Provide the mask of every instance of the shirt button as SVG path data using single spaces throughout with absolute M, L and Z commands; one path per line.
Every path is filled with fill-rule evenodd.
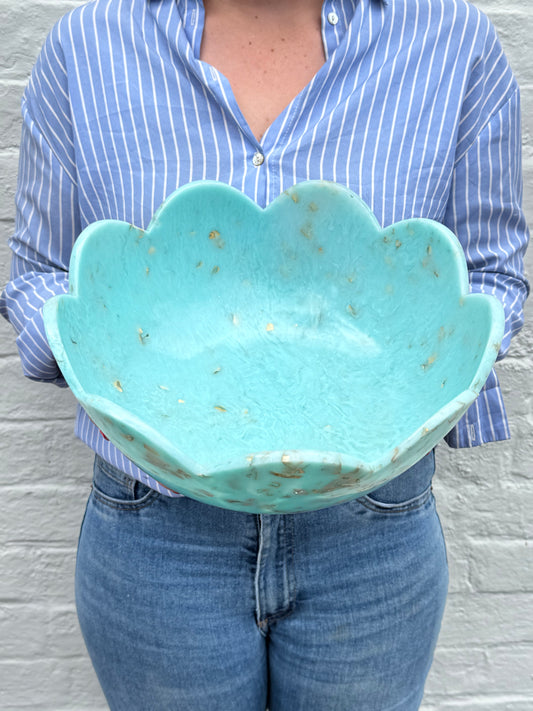
M 264 156 L 261 152 L 257 151 L 254 155 L 252 159 L 253 165 L 257 167 L 261 165 L 264 161 Z
M 327 16 L 328 21 L 331 25 L 335 25 L 337 24 L 339 19 L 337 14 L 334 12 L 330 12 Z

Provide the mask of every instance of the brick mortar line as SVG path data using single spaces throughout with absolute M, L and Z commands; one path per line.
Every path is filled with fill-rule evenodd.
M 3 664 L 5 666 L 9 666 L 11 662 L 18 665 L 22 663 L 28 666 L 39 665 L 43 663 L 43 661 L 47 662 L 58 659 L 70 659 L 74 660 L 83 661 L 89 663 L 87 657 L 81 654 L 77 655 L 70 655 L 67 657 L 49 657 L 45 660 L 35 660 L 29 659 L 26 657 L 11 657 L 3 659 L 0 656 L 0 664 Z
M 37 417 L 25 418 L 10 416 L 0 416 L 0 424 L 21 423 L 28 423 L 32 422 L 39 423 L 48 423 L 52 424 L 56 422 L 66 422 L 71 421 L 74 425 L 75 413 L 72 413 L 72 415 L 63 417 L 57 417 L 57 416 L 52 419 L 49 417 Z
M 10 610 L 17 611 L 17 608 L 28 610 L 32 610 L 34 612 L 42 612 L 44 609 L 59 612 L 63 611 L 67 613 L 75 611 L 75 601 L 73 600 L 71 604 L 63 603 L 56 605 L 58 606 L 42 603 L 38 604 L 32 602 L 22 603 L 18 600 L 10 606 Z
M 516 595 L 517 596 L 531 596 L 533 593 L 520 590 L 515 591 L 517 592 L 502 591 L 493 593 L 485 591 L 481 591 L 473 593 L 469 591 L 470 592 L 449 592 L 447 599 L 448 601 L 452 598 L 469 596 L 467 597 L 482 596 L 489 596 L 493 597 L 497 595 L 500 596 Z
M 23 79 L 19 77 L 10 77 L 6 75 L 8 70 L 0 71 L 0 86 L 15 86 L 20 87 L 23 91 L 27 83 L 27 79 Z M 29 73 L 28 76 L 29 79 Z
M 452 711 L 456 709 L 460 711 L 464 709 L 466 704 L 473 704 L 469 707 L 482 711 L 486 711 L 484 704 L 527 703 L 531 701 L 531 696 L 509 696 L 496 693 L 489 695 L 474 695 L 464 696 L 460 694 L 456 695 L 452 692 L 445 695 L 441 695 L 425 694 L 423 704 L 420 711 L 440 711 L 442 703 L 451 702 L 454 706 L 447 706 L 448 711 Z M 57 711 L 71 711 L 70 707 L 65 709 L 57 709 Z M 80 711 L 86 710 L 80 707 Z M 106 707 L 103 708 L 107 711 Z
M 433 693 L 428 692 L 424 697 L 424 702 L 433 703 L 439 701 L 453 700 L 469 702 L 474 701 L 474 702 L 491 700 L 504 701 L 530 701 L 531 699 L 530 695 L 518 694 L 506 694 L 501 692 L 497 692 L 485 694 L 465 694 L 461 693 L 455 694 L 451 692 L 445 694 Z
M 77 551 L 77 543 L 69 546 L 64 543 L 59 543 L 56 545 L 51 545 L 49 541 L 47 541 L 47 547 L 39 547 L 39 553 L 48 552 L 60 553 L 64 555 L 75 555 Z M 16 546 L 11 546 L 11 544 L 8 540 L 5 544 L 0 553 L 0 561 L 7 556 L 4 555 L 7 551 L 12 552 L 17 549 L 23 552 L 25 549 L 21 545 L 18 549 Z M 34 545 L 32 549 L 36 549 Z
M 475 544 L 482 543 L 486 543 L 490 544 L 494 542 L 501 542 L 499 536 L 491 535 L 477 537 L 465 531 L 464 536 L 462 543 L 466 542 Z M 513 542 L 520 543 L 522 548 L 527 548 L 531 547 L 528 544 L 531 539 L 526 536 L 518 538 L 512 539 Z
M 439 645 L 438 651 L 443 652 L 484 652 L 487 650 L 513 650 L 518 648 L 521 652 L 533 647 L 533 641 L 524 641 L 511 641 L 503 643 L 487 643 L 481 646 L 471 645 L 460 646 L 456 645 L 450 646 L 445 646 Z
M 28 494 L 32 493 L 44 492 L 52 490 L 55 492 L 59 490 L 63 492 L 71 491 L 71 493 L 78 493 L 81 484 L 75 484 L 71 483 L 67 484 L 54 483 L 36 484 L 32 485 L 31 492 L 28 492 L 28 484 L 4 484 L 0 483 L 0 486 L 4 489 L 8 488 Z

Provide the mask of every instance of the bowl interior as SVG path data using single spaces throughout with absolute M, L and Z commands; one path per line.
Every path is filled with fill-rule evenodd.
M 79 299 L 63 299 L 59 329 L 70 366 L 83 390 L 119 405 L 153 428 L 202 471 L 222 470 L 249 453 L 288 450 L 348 453 L 361 461 L 373 461 L 402 443 L 437 412 L 469 388 L 485 357 L 492 313 L 484 301 L 465 299 L 466 269 L 460 247 L 436 224 L 423 220 L 410 220 L 382 232 L 368 209 L 346 191 L 318 190 L 295 189 L 277 200 L 274 208 L 262 211 L 244 198 L 229 208 L 216 190 L 205 204 L 184 191 L 178 204 L 160 214 L 146 232 L 125 227 L 120 234 L 103 224 L 81 248 L 75 274 Z

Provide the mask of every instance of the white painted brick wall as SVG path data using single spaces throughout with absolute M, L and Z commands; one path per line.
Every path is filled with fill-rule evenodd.
M 75 405 L 70 392 L 26 381 L 21 374 L 12 330 L 3 320 L 0 324 L 0 634 L 0 708 L 4 711 L 105 711 L 106 706 L 86 654 L 77 625 L 73 599 L 73 575 L 77 537 L 91 476 L 91 454 L 71 435 Z M 427 688 L 423 711 L 530 711 L 533 707 L 533 542 L 533 304 L 528 304 L 526 327 L 499 370 L 513 433 L 512 441 L 459 452 L 440 446 L 435 487 L 447 540 L 451 574 L 451 590 L 435 660 Z M 26 0 L 22 4 L 0 0 L 2 51 L 0 58 L 0 287 L 7 280 L 10 260 L 5 242 L 11 230 L 20 126 L 19 100 L 31 66 L 53 21 L 80 2 L 64 0 Z M 533 26 L 530 0 L 478 0 L 477 5 L 492 17 L 522 88 L 524 148 L 525 203 L 529 221 L 533 225 Z M 530 277 L 533 273 L 533 248 L 528 257 Z

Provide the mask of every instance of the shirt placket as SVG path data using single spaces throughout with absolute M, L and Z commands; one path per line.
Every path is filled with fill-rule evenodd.
M 183 23 L 183 27 L 193 51 L 194 61 L 197 66 L 193 68 L 198 78 L 202 81 L 213 98 L 223 110 L 229 121 L 233 122 L 236 129 L 241 135 L 241 139 L 244 145 L 246 167 L 245 174 L 242 181 L 236 180 L 234 186 L 238 188 L 243 188 L 245 193 L 260 204 L 264 204 L 267 191 L 264 166 L 267 157 L 264 147 L 253 134 L 236 100 L 229 82 L 216 68 L 200 60 L 200 50 L 205 19 L 205 13 L 203 3 L 198 0 L 178 0 Z M 256 172 L 263 168 L 259 174 Z M 241 174 L 240 169 L 236 173 Z

